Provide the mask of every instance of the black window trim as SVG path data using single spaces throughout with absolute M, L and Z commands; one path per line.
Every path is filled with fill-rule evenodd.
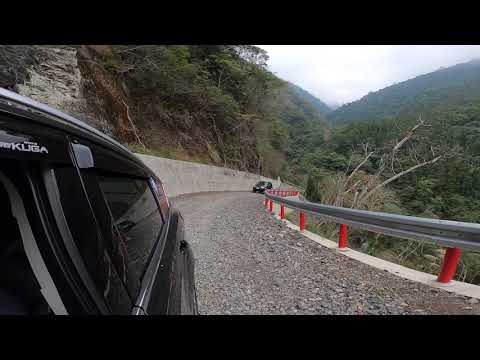
M 139 308 L 143 309 L 144 314 L 147 314 L 146 310 L 148 306 L 153 285 L 157 275 L 163 255 L 171 219 L 171 212 L 169 212 L 167 220 L 164 224 L 160 235 L 152 251 L 151 256 L 144 272 L 139 293 L 134 304 L 134 312 L 136 315 L 140 314 Z
M 43 171 L 43 178 L 48 197 L 57 227 L 61 235 L 65 248 L 67 249 L 68 255 L 74 264 L 77 271 L 84 285 L 101 313 L 106 314 L 110 313 L 109 309 L 104 300 L 99 293 L 88 271 L 77 246 L 70 231 L 63 209 L 60 197 L 60 192 L 56 180 L 54 168 L 50 167 Z
M 146 264 L 146 267 L 142 275 L 142 283 L 139 294 L 135 303 L 137 305 L 146 311 L 147 306 L 149 302 L 151 290 L 159 268 L 163 254 L 167 238 L 168 230 L 170 227 L 171 211 L 168 212 L 168 217 L 164 222 L 161 232 Z M 160 200 L 158 197 L 158 193 L 155 189 L 156 185 L 154 177 L 151 177 L 147 180 L 152 191 L 160 212 L 163 216 L 160 206 Z
M 155 176 L 151 176 L 150 178 L 149 176 L 149 183 L 152 190 L 161 214 L 163 219 L 165 223 L 166 222 L 165 218 L 170 216 L 170 213 L 171 205 L 162 182 L 159 178 Z M 166 199 L 168 211 L 165 214 L 162 208 L 160 203 L 161 199 L 159 198 L 160 194 L 158 190 L 158 186 L 162 186 L 162 192 Z M 159 184 L 156 183 L 158 182 Z
M 166 229 L 168 229 L 168 225 L 164 215 L 160 206 L 160 201 L 159 201 L 155 187 L 155 184 L 151 176 L 147 179 L 146 179 L 151 192 L 157 205 L 158 211 L 162 220 L 162 227 L 152 248 L 145 264 L 145 268 L 143 269 L 142 274 L 140 279 L 142 283 L 150 263 L 151 262 L 159 241 L 163 240 L 166 235 Z

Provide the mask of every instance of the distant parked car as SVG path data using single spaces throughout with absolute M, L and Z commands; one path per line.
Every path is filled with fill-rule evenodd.
M 180 212 L 170 205 L 160 179 L 130 151 L 112 139 L 68 115 L 0 88 L 0 314 L 121 314 L 144 315 L 171 314 L 197 314 L 197 305 L 194 278 L 194 260 L 192 251 L 184 236 L 184 222 Z
M 273 186 L 271 182 L 259 181 L 253 188 L 253 192 L 256 193 L 256 192 L 260 193 L 264 193 L 266 189 L 272 189 Z

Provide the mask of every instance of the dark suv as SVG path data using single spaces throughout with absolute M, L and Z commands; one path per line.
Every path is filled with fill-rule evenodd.
M 264 193 L 266 189 L 272 189 L 273 186 L 271 182 L 259 181 L 253 188 L 253 192 L 256 193 L 254 192 Z
M 0 216 L 1 222 L 0 245 L 0 314 L 197 314 L 193 253 L 184 238 L 184 226 L 181 214 L 170 205 L 160 179 L 132 153 L 120 144 L 84 123 L 51 108 L 0 88 Z

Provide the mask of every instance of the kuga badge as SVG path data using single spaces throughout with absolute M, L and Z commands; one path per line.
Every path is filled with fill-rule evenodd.
M 30 152 L 37 153 L 47 153 L 48 155 L 48 149 L 44 146 L 38 145 L 37 143 L 33 142 L 28 142 L 24 141 L 26 142 L 0 142 L 0 148 L 7 149 L 14 151 Z

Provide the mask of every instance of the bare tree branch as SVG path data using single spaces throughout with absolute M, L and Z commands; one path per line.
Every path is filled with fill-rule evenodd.
M 365 201 L 374 193 L 379 189 L 399 178 L 419 168 L 424 167 L 424 166 L 433 164 L 443 157 L 440 155 L 430 160 L 416 165 L 391 177 L 375 187 L 371 190 L 365 194 L 365 196 L 360 200 Z
M 145 145 L 144 145 L 139 136 L 136 129 L 135 125 L 130 116 L 129 109 L 129 108 L 125 101 L 122 98 L 122 101 L 126 108 L 126 111 L 127 117 L 130 123 L 135 136 L 139 144 L 145 149 L 146 149 Z
M 352 173 L 348 176 L 346 184 L 348 183 L 348 182 L 355 174 L 368 160 L 375 152 L 376 151 L 370 151 L 372 152 L 368 153 L 364 160 L 352 171 Z
M 352 187 L 344 192 L 344 195 L 355 189 L 361 182 L 363 180 L 359 180 L 353 184 Z
M 422 126 L 425 126 L 424 122 L 422 119 L 421 115 L 420 114 L 418 121 L 418 123 L 411 129 L 409 131 L 406 136 L 395 145 L 392 150 L 392 154 L 396 154 L 401 147 L 415 134 L 416 130 Z

